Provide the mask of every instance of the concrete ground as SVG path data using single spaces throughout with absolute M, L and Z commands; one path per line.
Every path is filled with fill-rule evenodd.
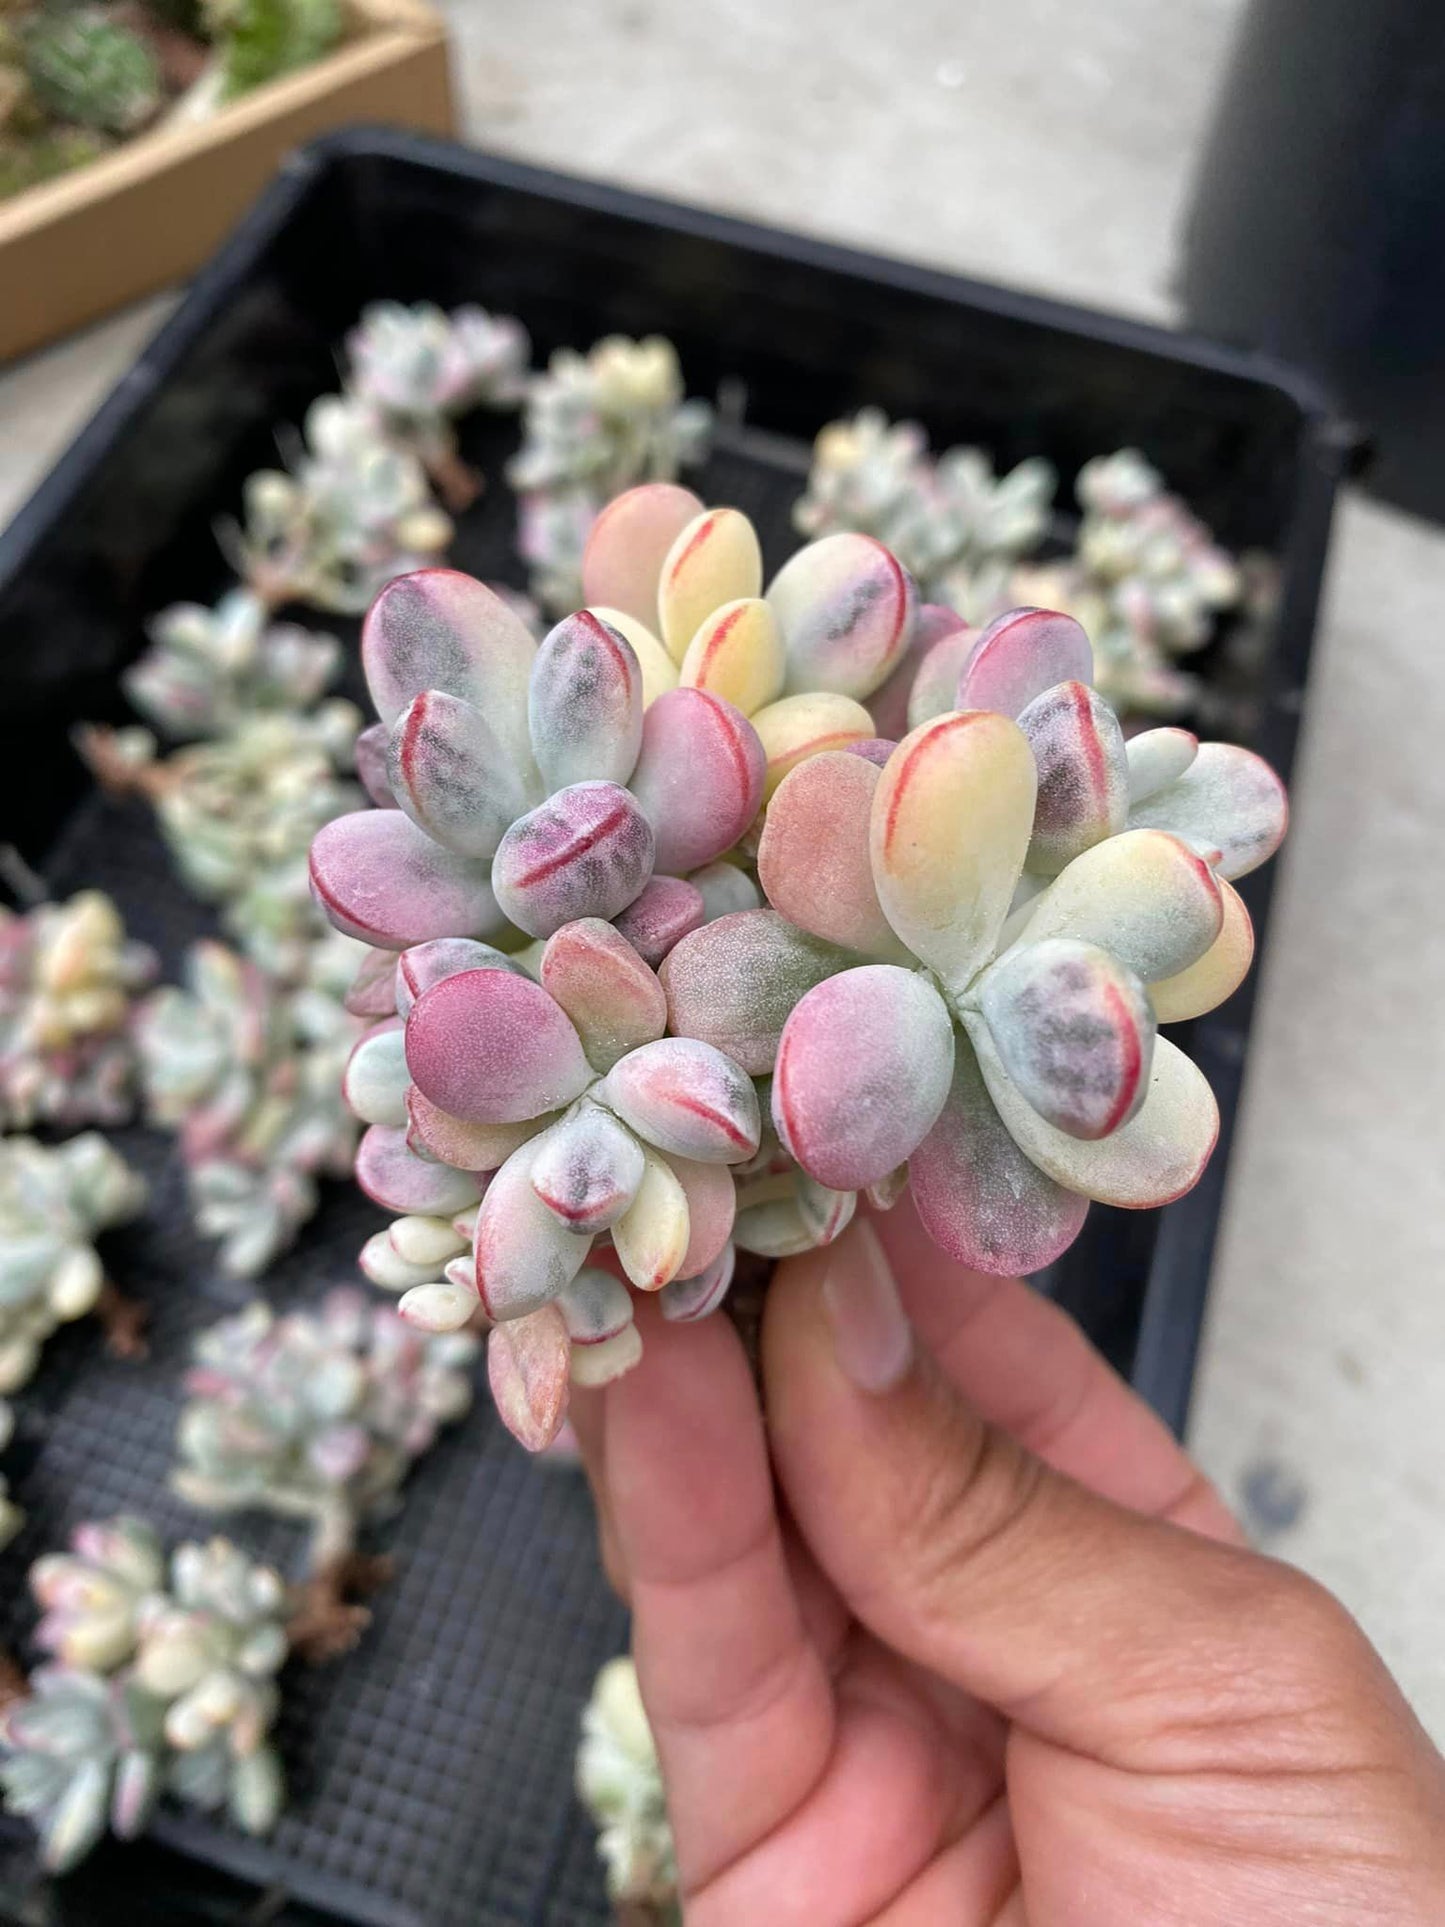
M 1340 516 L 1301 762 L 1211 1308 L 1193 1444 L 1267 1544 L 1332 1585 L 1363 1620 L 1440 1739 L 1445 1726 L 1445 1028 L 1438 1020 L 1438 986 L 1445 982 L 1445 897 L 1433 885 L 1445 812 L 1445 688 L 1435 668 L 1438 585 L 1445 584 L 1445 534 L 1356 498 Z M 467 128 L 479 142 L 532 160 L 1166 321 L 1178 220 L 1241 0 L 1093 0 L 915 0 L 903 7 L 866 0 L 721 0 L 704 10 L 650 0 L 448 0 Z M 165 308 L 154 302 L 0 376 L 0 520 L 10 513 L 133 355 Z

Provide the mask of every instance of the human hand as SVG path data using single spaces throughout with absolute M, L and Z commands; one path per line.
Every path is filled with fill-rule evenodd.
M 724 1318 L 671 1326 L 644 1305 L 645 1357 L 635 1372 L 574 1404 L 612 1578 L 631 1601 L 635 1658 L 663 1769 L 690 1927 L 1335 1927 L 1438 1927 L 1445 1918 L 1445 1767 L 1358 1627 L 1329 1595 L 1298 1572 L 1248 1551 L 1225 1508 L 1159 1422 L 1056 1309 L 1019 1282 L 988 1279 L 943 1260 L 905 1203 L 825 1249 L 780 1266 L 768 1294 L 763 1340 L 767 1438 L 741 1344 Z

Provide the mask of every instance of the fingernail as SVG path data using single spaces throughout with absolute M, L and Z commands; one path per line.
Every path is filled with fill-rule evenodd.
M 864 1219 L 856 1222 L 832 1250 L 821 1296 L 830 1322 L 836 1358 L 845 1376 L 863 1392 L 878 1395 L 891 1389 L 904 1377 L 913 1356 L 913 1338 L 886 1255 L 872 1227 Z

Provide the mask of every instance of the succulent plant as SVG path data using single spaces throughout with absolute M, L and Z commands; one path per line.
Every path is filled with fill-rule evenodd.
M 263 602 L 247 589 L 227 592 L 212 609 L 186 602 L 169 607 L 147 625 L 152 647 L 122 676 L 122 685 L 135 708 L 166 737 L 176 741 L 219 737 L 245 724 L 256 711 L 311 710 L 333 682 L 342 664 L 341 644 L 333 635 L 311 632 L 295 624 L 271 622 Z
M 74 1529 L 69 1552 L 45 1555 L 33 1564 L 29 1576 L 30 1590 L 43 1615 L 35 1631 L 35 1642 L 64 1668 L 109 1674 L 134 1656 L 146 1615 L 164 1589 L 166 1574 L 164 1553 L 159 1537 L 146 1521 L 124 1514 L 108 1522 L 87 1522 Z
M 0 1783 L 6 1809 L 27 1819 L 39 1834 L 42 1864 L 52 1873 L 63 1873 L 78 1864 L 110 1829 L 121 1839 L 135 1838 L 145 1828 L 160 1794 L 163 1775 L 162 1708 L 129 1677 L 107 1678 L 93 1672 L 63 1667 L 41 1667 L 30 1676 L 28 1696 L 13 1701 L 0 1716 Z
M 90 164 L 110 150 L 109 138 L 88 130 L 72 128 L 43 129 L 21 135 L 11 119 L 11 134 L 0 140 L 0 201 Z M 21 111 L 29 104 L 12 81 L 8 91 L 12 112 Z M 14 69 L 0 70 L 0 90 Z
M 0 1138 L 0 1395 L 20 1388 L 34 1373 L 42 1344 L 58 1326 L 98 1308 L 105 1288 L 104 1268 L 93 1244 L 97 1233 L 135 1217 L 145 1201 L 145 1184 L 101 1136 L 91 1131 L 50 1148 L 27 1137 Z
M 312 63 L 341 40 L 344 22 L 339 0 L 202 0 L 202 22 L 215 51 L 217 105 L 233 100 L 259 85 Z
M 712 408 L 700 400 L 687 400 L 675 349 L 661 336 L 637 341 L 616 335 L 600 341 L 585 355 L 562 348 L 530 383 L 524 413 L 522 447 L 508 468 L 508 480 L 521 497 L 520 549 L 532 569 L 533 592 L 544 608 L 556 613 L 578 606 L 582 550 L 593 520 L 608 501 L 637 483 L 674 480 L 680 468 L 704 459 L 712 425 Z
M 577 1793 L 598 1826 L 598 1852 L 605 1865 L 609 1896 L 616 1905 L 646 1908 L 659 1927 L 681 1927 L 678 1874 L 659 1761 L 631 1659 L 619 1656 L 601 1667 L 584 1713 L 576 1766 Z
M 0 908 L 0 1126 L 11 1130 L 43 1123 L 69 1130 L 87 1123 L 116 1124 L 126 1120 L 133 1106 L 134 1051 L 127 1030 L 134 996 L 152 980 L 158 967 L 153 951 L 127 938 L 118 910 L 102 892 L 85 890 L 62 904 L 42 903 L 22 914 Z
M 25 1523 L 25 1514 L 10 1496 L 8 1480 L 0 1473 L 0 1551 L 13 1540 Z M 13 1408 L 7 1399 L 0 1397 L 0 1452 L 6 1448 L 14 1435 L 15 1417 Z M 4 1655 L 0 1652 L 0 1676 L 4 1669 Z M 3 1678 L 0 1678 L 0 1692 L 3 1692 Z
M 155 58 L 142 37 L 98 8 L 86 7 L 69 10 L 41 10 L 31 16 L 24 35 L 25 61 L 35 95 L 48 112 L 59 121 L 117 136 L 134 134 L 157 114 L 162 98 L 161 76 Z

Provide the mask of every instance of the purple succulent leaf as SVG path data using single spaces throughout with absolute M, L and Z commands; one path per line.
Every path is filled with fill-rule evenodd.
M 1233 881 L 1259 867 L 1278 850 L 1288 827 L 1288 799 L 1283 784 L 1268 764 L 1254 753 L 1232 744 L 1204 743 L 1183 774 L 1130 809 L 1129 828 L 1159 828 L 1216 853 L 1214 866 L 1222 877 Z
M 655 969 L 680 939 L 703 924 L 705 913 L 702 893 L 689 881 L 674 877 L 654 875 L 639 895 L 615 920 L 615 926 L 649 966 Z
M 610 919 L 627 907 L 643 888 L 654 870 L 654 830 L 645 811 L 628 791 L 610 782 L 580 782 L 560 791 L 510 827 L 497 851 L 491 872 L 498 902 L 507 916 L 530 936 L 547 939 L 568 922 L 587 917 Z
M 732 1283 L 735 1267 L 735 1250 L 730 1241 L 706 1269 L 692 1276 L 675 1278 L 662 1288 L 659 1301 L 663 1317 L 672 1322 L 689 1323 L 698 1321 L 720 1308 Z
M 912 579 L 885 545 L 869 536 L 845 530 L 810 543 L 789 559 L 770 585 L 767 597 L 784 639 L 788 692 L 829 691 L 864 700 L 881 688 L 908 649 L 917 604 Z
M 735 845 L 752 822 L 762 802 L 766 760 L 761 742 L 749 721 L 730 704 L 700 688 L 678 688 L 659 697 L 645 713 L 640 754 L 629 787 L 653 825 L 656 841 L 656 869 L 679 876 L 713 861 Z
M 574 1347 L 597 1345 L 615 1337 L 633 1323 L 633 1300 L 625 1284 L 612 1273 L 590 1266 L 584 1268 L 562 1292 L 558 1301 L 566 1323 L 569 1337 Z
M 405 1132 L 399 1128 L 373 1125 L 364 1133 L 357 1151 L 355 1171 L 358 1184 L 373 1201 L 400 1215 L 444 1216 L 473 1204 L 482 1193 L 477 1175 L 420 1157 L 407 1145 Z
M 882 686 L 869 696 L 866 703 L 881 737 L 899 740 L 916 723 L 952 707 L 963 657 L 978 631 L 969 630 L 962 617 L 953 608 L 937 604 L 921 604 L 916 608 L 907 649 Z M 965 636 L 966 645 L 956 648 L 956 656 L 944 683 L 944 700 L 926 714 L 910 719 L 909 704 L 924 664 L 947 637 Z
M 548 1114 L 514 1123 L 489 1123 L 460 1119 L 436 1106 L 412 1084 L 406 1096 L 408 1146 L 419 1156 L 431 1158 L 467 1171 L 488 1172 L 496 1170 L 523 1143 L 551 1120 Z
M 423 1095 L 451 1115 L 474 1123 L 501 1124 L 522 1122 L 571 1102 L 594 1080 L 572 1021 L 545 989 L 518 973 L 484 969 L 460 972 L 433 985 L 416 1000 L 406 1021 L 406 1054 L 413 1081 Z
M 488 934 L 499 930 L 503 922 L 484 867 L 441 848 L 399 810 L 374 810 L 343 815 L 322 828 L 312 842 L 310 864 L 313 893 L 330 921 L 341 931 L 381 949 L 401 950 L 436 937 Z
M 862 739 L 845 745 L 842 753 L 861 758 L 878 769 L 885 767 L 897 746 L 897 739 L 876 737 Z
M 774 910 L 762 909 L 723 916 L 685 937 L 666 957 L 658 973 L 666 993 L 670 1027 L 675 1033 L 712 1043 L 752 1076 L 771 1071 L 785 1022 L 800 998 L 817 984 L 849 967 L 853 960 L 849 953 L 798 930 Z
M 529 683 L 529 723 L 534 755 L 549 790 L 593 779 L 625 785 L 637 760 L 643 725 L 642 673 L 633 647 L 617 630 L 586 609 L 557 623 L 540 645 Z
M 397 805 L 436 842 L 461 856 L 491 858 L 508 826 L 526 807 L 528 799 L 482 713 L 466 701 L 439 690 L 427 690 L 418 695 L 393 725 L 388 748 L 388 778 Z
M 403 1018 L 408 1015 L 417 998 L 426 990 L 448 977 L 470 970 L 493 969 L 516 973 L 516 966 L 511 958 L 491 945 L 467 938 L 442 938 L 414 946 L 403 952 L 396 966 L 396 1010 Z
M 531 1168 L 531 1183 L 536 1194 L 564 1227 L 577 1234 L 596 1234 L 610 1227 L 631 1204 L 644 1177 L 644 1152 L 635 1136 L 599 1105 L 587 1103 L 539 1136 Z
M 982 634 L 978 628 L 968 626 L 950 610 L 945 613 L 955 616 L 951 625 L 933 624 L 934 638 L 920 659 L 908 693 L 904 723 L 900 735 L 957 708 L 960 678 Z M 873 706 L 876 720 L 879 714 L 876 702 Z M 927 617 L 927 608 L 920 614 Z
M 1002 614 L 985 628 L 962 667 L 953 708 L 991 710 L 1015 718 L 1039 695 L 1063 682 L 1072 681 L 1093 685 L 1093 652 L 1087 634 L 1072 616 L 1042 609 L 1020 608 Z
M 692 1160 L 730 1164 L 752 1156 L 758 1148 L 761 1125 L 757 1096 L 749 1076 L 719 1050 L 697 1040 L 673 1037 L 642 1046 L 617 1062 L 597 1093 L 631 1129 L 661 1151 Z
M 379 1019 L 395 1014 L 397 1006 L 397 954 L 392 950 L 368 949 L 346 994 L 344 1004 L 348 1013 L 362 1018 Z
M 484 1313 L 496 1322 L 523 1317 L 555 1299 L 582 1267 L 592 1246 L 591 1235 L 578 1235 L 566 1229 L 533 1188 L 531 1175 L 539 1140 L 532 1140 L 515 1152 L 495 1174 L 483 1198 L 474 1230 L 475 1283 Z
M 356 773 L 372 802 L 380 808 L 397 808 L 397 800 L 391 789 L 387 767 L 390 730 L 387 724 L 378 721 L 361 730 L 356 740 L 354 751 Z
M 1113 709 L 1087 684 L 1069 681 L 1041 694 L 1024 709 L 1018 720 L 1034 754 L 1038 778 L 1035 818 L 1027 862 L 1030 870 L 1054 876 L 1084 850 L 1123 829 L 1128 810 L 1129 774 L 1123 733 Z

